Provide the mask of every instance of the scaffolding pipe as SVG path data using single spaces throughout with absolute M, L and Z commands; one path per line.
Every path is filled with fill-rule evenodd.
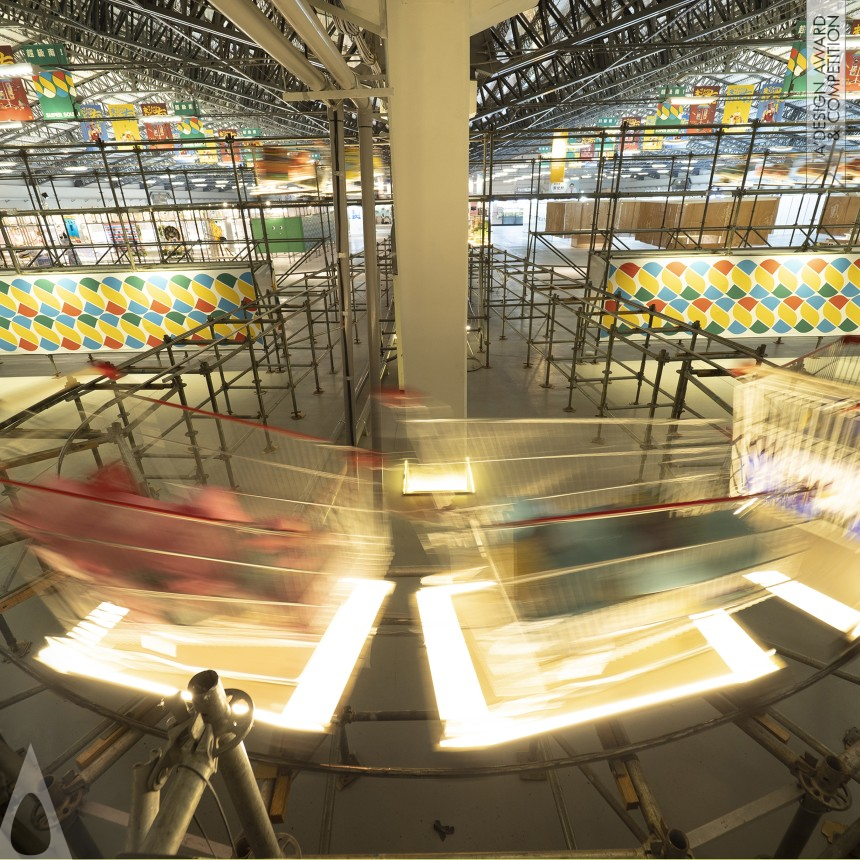
M 372 112 L 365 100 L 359 105 L 358 122 L 364 247 L 366 309 L 368 333 L 368 349 L 370 373 L 371 444 L 372 450 L 381 451 L 381 430 L 377 396 L 381 388 L 382 363 L 381 354 L 378 263 L 377 258 L 373 159 Z
M 241 740 L 237 743 L 229 742 L 218 753 L 218 766 L 254 856 L 258 858 L 278 858 L 283 856 L 256 782 L 244 744 Z M 234 732 L 231 713 L 225 690 L 216 671 L 207 670 L 195 675 L 189 683 L 188 688 L 192 695 L 192 703 L 196 711 L 212 729 L 219 740 Z

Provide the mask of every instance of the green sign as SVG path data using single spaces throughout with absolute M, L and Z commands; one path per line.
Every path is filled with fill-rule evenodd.
M 240 131 L 240 136 L 248 138 L 261 136 L 261 128 L 256 128 L 249 127 L 247 128 L 242 128 Z
M 199 116 L 199 108 L 196 101 L 173 102 L 173 108 L 174 114 L 183 118 L 178 124 L 178 131 L 180 140 L 185 140 L 200 139 L 206 137 L 202 122 Z
M 68 65 L 68 60 L 66 50 L 64 44 L 35 44 L 25 46 L 21 49 L 23 53 L 25 61 L 35 65 L 47 68 Z
M 200 113 L 198 105 L 196 101 L 193 100 L 189 101 L 173 101 L 173 111 L 174 115 L 183 116 L 191 116 L 198 117 Z

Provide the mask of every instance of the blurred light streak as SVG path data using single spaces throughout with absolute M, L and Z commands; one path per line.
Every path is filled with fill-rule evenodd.
M 793 580 L 777 571 L 760 571 L 744 575 L 746 579 L 766 589 L 774 595 L 828 625 L 846 634 L 853 640 L 860 634 L 860 612 L 823 593 L 800 582 Z
M 780 665 L 773 659 L 775 651 L 764 651 L 756 643 L 730 615 L 722 609 L 690 616 L 691 620 L 730 669 L 740 681 L 753 680 L 780 669 Z
M 476 491 L 470 462 L 468 457 L 463 464 L 426 464 L 412 463 L 408 460 L 404 461 L 403 495 L 434 493 L 446 493 L 472 494 Z
M 394 584 L 389 581 L 354 581 L 353 591 L 339 608 L 300 676 L 296 688 L 276 723 L 279 727 L 305 731 L 322 731 L 328 727 L 384 600 L 393 589 Z
M 448 731 L 461 727 L 466 729 L 475 722 L 489 722 L 491 718 L 487 706 L 464 635 L 451 599 L 453 595 L 488 587 L 492 587 L 492 583 L 477 583 L 432 588 L 422 588 L 416 596 L 439 714 Z

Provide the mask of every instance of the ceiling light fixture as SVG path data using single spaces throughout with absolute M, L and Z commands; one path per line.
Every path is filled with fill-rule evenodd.
M 676 106 L 684 106 L 688 105 L 692 106 L 701 105 L 706 105 L 714 103 L 717 101 L 717 97 L 697 96 L 675 96 L 670 98 L 670 104 Z
M 0 80 L 7 80 L 15 78 L 23 78 L 32 76 L 35 70 L 32 64 L 26 63 L 14 63 L 10 64 L 0 65 Z

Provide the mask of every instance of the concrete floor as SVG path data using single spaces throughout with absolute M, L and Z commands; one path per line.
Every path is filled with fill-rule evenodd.
M 426 775 L 422 778 L 362 777 L 341 790 L 332 786 L 333 776 L 301 772 L 292 784 L 284 829 L 297 837 L 305 854 L 454 854 L 464 852 L 546 852 L 566 850 L 555 798 L 561 796 L 578 849 L 636 849 L 636 841 L 576 767 L 560 768 L 556 796 L 551 781 L 503 773 L 493 776 Z M 643 752 L 639 758 L 668 825 L 689 832 L 794 782 L 785 768 L 731 724 Z M 413 596 L 422 575 L 435 569 L 408 523 L 395 519 L 392 573 L 397 585 L 345 702 L 356 710 L 433 710 L 424 645 L 418 631 Z M 542 388 L 544 365 L 523 366 L 524 342 L 515 336 L 499 342 L 491 329 L 491 368 L 475 369 L 468 377 L 468 411 L 472 418 L 556 418 L 567 421 L 595 415 L 594 403 L 581 392 L 574 392 L 574 413 L 566 413 L 567 381 L 551 370 L 551 388 Z M 347 728 L 350 750 L 362 764 L 381 767 L 461 769 L 477 765 L 502 768 L 527 758 L 530 744 L 522 741 L 483 751 L 447 752 L 436 748 L 441 726 L 433 720 L 354 723 Z M 14 748 L 32 745 L 43 768 L 98 722 L 95 716 L 47 691 L 0 711 L 0 733 Z M 778 710 L 839 753 L 844 732 L 856 724 L 857 682 L 831 677 L 778 705 Z M 145 738 L 89 791 L 83 820 L 105 857 L 120 852 L 124 833 L 105 810 L 127 810 L 130 798 L 130 767 L 157 744 Z M 831 658 L 837 643 L 832 635 L 813 621 L 772 602 L 745 611 L 743 621 L 762 638 L 824 662 Z M 792 804 L 693 848 L 695 857 L 771 857 L 796 805 Z M 272 407 L 272 423 L 327 438 L 336 432 L 342 409 L 340 376 L 325 376 L 323 394 L 313 395 L 311 385 L 298 392 L 305 419 L 293 421 L 289 404 L 274 388 L 267 396 Z M 623 718 L 630 737 L 635 741 L 693 725 L 718 714 L 708 702 L 695 698 Z M 16 636 L 37 642 L 44 634 L 57 631 L 57 623 L 39 599 L 32 599 L 5 614 Z M 130 696 L 96 683 L 65 679 L 70 689 L 116 707 Z M 291 752 L 290 739 L 258 727 L 248 740 L 251 750 Z M 0 664 L 0 700 L 34 684 L 15 667 Z M 560 732 L 561 739 L 581 752 L 601 749 L 592 725 Z M 227 842 L 210 797 L 201 806 L 201 822 L 214 843 Z M 28 358 L 4 358 L 0 370 L 4 378 L 28 376 L 37 364 Z M 769 345 L 768 354 L 787 359 L 811 349 L 808 338 Z M 790 660 L 778 679 L 786 687 L 813 671 Z M 611 401 L 622 405 L 633 398 L 632 382 L 619 380 L 611 385 Z M 22 551 L 18 545 L 0 549 L 0 581 Z M 336 741 L 324 739 L 315 757 L 321 762 L 338 761 Z M 26 559 L 11 586 L 37 575 L 36 564 Z M 817 856 L 826 844 L 817 831 L 803 856 Z M 564 755 L 552 738 L 545 738 L 543 752 L 549 759 Z M 597 763 L 593 771 L 614 791 L 608 765 Z M 436 820 L 455 829 L 444 841 L 433 827 Z M 189 400 L 204 399 L 199 380 L 193 381 Z M 854 819 L 850 812 L 824 816 L 846 824 Z M 731 398 L 731 383 L 720 379 L 722 397 Z M 239 827 L 229 802 L 225 803 L 234 833 Z M 787 745 L 800 752 L 805 746 L 794 736 Z M 60 776 L 71 766 L 66 760 L 54 769 Z M 693 407 L 705 411 L 710 403 L 703 397 Z M 860 675 L 855 660 L 844 671 Z M 73 358 L 57 361 L 64 371 Z M 244 406 L 253 410 L 249 391 Z

